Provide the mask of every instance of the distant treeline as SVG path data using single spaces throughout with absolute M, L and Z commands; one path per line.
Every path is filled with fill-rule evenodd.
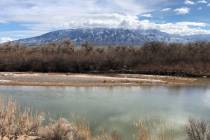
M 191 76 L 210 76 L 210 43 L 205 42 L 201 42 L 185 44 L 171 44 L 156 42 L 147 43 L 140 47 L 118 46 L 96 47 L 86 43 L 79 47 L 74 46 L 70 41 L 66 40 L 65 41 L 33 47 L 29 47 L 19 44 L 10 43 L 2 44 L 0 47 L 0 71 L 37 72 L 65 72 L 86 73 L 90 72 L 101 73 L 130 73 L 153 74 L 168 75 Z

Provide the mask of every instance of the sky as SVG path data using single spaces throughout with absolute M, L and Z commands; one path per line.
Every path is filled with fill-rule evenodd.
M 0 42 L 36 36 L 52 31 L 63 29 L 80 28 L 91 28 L 98 27 L 115 28 L 138 29 L 155 29 L 172 34 L 186 35 L 203 34 L 210 34 L 210 0 L 0 0 Z

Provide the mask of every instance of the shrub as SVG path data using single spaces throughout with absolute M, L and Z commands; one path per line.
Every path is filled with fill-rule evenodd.
M 107 47 L 95 47 L 87 43 L 79 47 L 74 46 L 70 41 L 65 40 L 62 42 L 54 43 L 31 47 L 13 43 L 0 44 L 0 71 L 18 71 L 51 72 L 94 72 L 107 73 L 111 72 L 120 73 L 132 73 L 155 74 L 169 75 L 190 76 L 210 76 L 210 43 L 202 42 L 193 43 L 185 44 L 170 44 L 155 42 L 147 43 L 142 46 L 136 47 L 117 46 Z
M 199 121 L 191 119 L 186 127 L 186 130 L 188 137 L 189 140 L 210 140 L 210 133 L 208 129 L 208 125 L 207 122 L 203 121 Z

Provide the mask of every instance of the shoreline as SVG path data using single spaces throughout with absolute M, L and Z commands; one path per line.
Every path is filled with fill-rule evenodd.
M 72 87 L 105 86 L 192 86 L 196 86 L 209 85 L 210 83 L 208 79 L 209 78 L 191 78 L 172 76 L 147 75 L 139 74 L 84 74 L 62 73 L 40 73 L 18 72 L 0 72 L 0 85 L 5 86 L 68 86 Z

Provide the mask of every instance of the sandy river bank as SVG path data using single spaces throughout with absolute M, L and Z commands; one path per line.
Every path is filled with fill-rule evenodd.
M 4 72 L 0 72 L 0 85 L 14 85 L 35 86 L 129 86 L 150 85 L 168 85 L 172 86 L 185 85 L 200 85 L 204 84 L 200 79 L 194 78 L 175 77 L 169 76 L 146 75 L 134 74 L 116 74 L 112 75 L 108 74 L 83 74 L 61 73 L 30 73 Z

